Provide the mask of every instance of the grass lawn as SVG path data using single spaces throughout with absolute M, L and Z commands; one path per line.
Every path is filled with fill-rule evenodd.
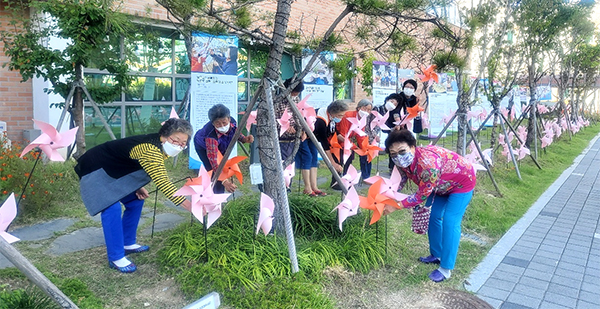
M 309 282 L 319 289 L 319 293 L 328 297 L 336 307 L 343 308 L 409 307 L 422 293 L 444 289 L 462 289 L 464 280 L 498 240 L 527 210 L 564 170 L 571 165 L 574 159 L 600 131 L 600 125 L 596 124 L 579 132 L 571 139 L 565 134 L 546 149 L 539 152 L 540 171 L 528 157 L 519 162 L 522 180 L 518 179 L 513 165 L 496 152 L 493 173 L 502 195 L 498 195 L 486 173 L 478 171 L 478 181 L 473 200 L 468 208 L 463 221 L 463 233 L 467 233 L 480 241 L 462 240 L 455 270 L 451 279 L 435 285 L 426 276 L 435 267 L 416 262 L 417 257 L 428 255 L 427 237 L 410 232 L 410 211 L 398 211 L 381 219 L 376 228 L 377 240 L 384 244 L 387 234 L 387 252 L 384 265 L 369 272 L 350 271 L 347 267 L 333 266 L 325 269 L 317 282 Z M 59 257 L 51 256 L 44 253 L 53 239 L 41 241 L 15 243 L 15 247 L 21 252 L 60 287 L 74 286 L 71 296 L 84 308 L 180 308 L 199 297 L 186 292 L 185 284 L 176 272 L 170 271 L 160 264 L 159 250 L 165 250 L 170 236 L 187 228 L 187 223 L 175 230 L 158 233 L 153 238 L 141 235 L 138 242 L 151 245 L 151 252 L 133 257 L 139 268 L 134 275 L 121 274 L 107 268 L 105 248 L 101 247 Z M 54 201 L 43 211 L 31 213 L 25 218 L 19 218 L 12 228 L 61 217 L 77 218 L 77 223 L 67 233 L 83 227 L 100 227 L 99 223 L 88 216 L 79 198 L 78 188 L 74 185 L 63 192 L 66 197 L 62 202 Z M 8 291 L 30 285 L 25 277 L 13 268 L 0 270 L 0 290 Z M 321 187 L 330 195 L 318 199 L 334 208 L 340 200 L 339 193 L 328 188 L 330 175 L 323 164 L 318 176 L 328 179 Z M 192 175 L 187 168 L 187 159 L 182 156 L 174 167 L 171 159 L 166 163 L 171 178 L 176 180 Z M 164 204 L 165 198 L 159 194 L 157 212 L 177 212 Z M 246 195 L 254 194 L 246 172 L 246 180 L 240 190 Z M 387 157 L 384 153 L 379 160 L 379 170 L 387 174 Z M 291 194 L 298 195 L 298 176 L 295 176 Z M 273 289 L 288 287 L 286 282 L 275 281 Z M 367 184 L 356 187 L 361 195 L 368 190 Z M 451 149 L 452 137 L 447 137 L 445 143 L 440 143 Z M 65 173 L 72 173 L 72 163 L 66 163 Z M 148 211 L 154 205 L 152 197 L 145 206 Z M 416 187 L 408 185 L 404 192 L 412 192 Z M 140 228 L 149 226 L 152 220 L 146 220 Z M 307 266 L 301 264 L 299 269 L 306 271 Z M 358 168 L 358 158 L 353 163 Z M 150 184 L 148 190 L 155 190 Z M 242 166 L 242 170 L 247 171 L 247 167 Z M 424 144 L 428 141 L 417 141 Z

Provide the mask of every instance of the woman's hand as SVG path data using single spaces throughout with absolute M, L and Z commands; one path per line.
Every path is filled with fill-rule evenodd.
M 339 164 L 332 162 L 333 164 L 334 169 L 340 174 L 343 172 L 343 166 L 342 166 Z
M 191 204 L 190 200 L 185 199 L 183 203 L 181 205 L 183 208 L 191 212 Z
M 383 215 L 387 215 L 399 209 L 397 208 L 392 206 L 386 205 L 384 206 Z
M 254 139 L 253 135 L 249 135 L 245 137 L 244 137 L 242 142 L 245 143 L 251 143 L 255 140 Z
M 232 193 L 237 189 L 237 185 L 234 184 L 231 180 L 227 179 L 226 179 L 222 181 L 223 186 L 224 186 L 226 191 Z
M 136 191 L 136 195 L 139 200 L 143 200 L 149 197 L 148 191 L 143 187 L 137 190 Z

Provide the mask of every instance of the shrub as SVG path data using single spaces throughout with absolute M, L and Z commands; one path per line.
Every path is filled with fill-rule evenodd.
M 10 291 L 0 291 L 0 309 L 48 309 L 59 308 L 59 306 L 52 301 L 49 297 L 44 294 L 37 288 L 30 288 L 26 289 L 21 289 Z
M 385 251 L 382 241 L 376 241 L 375 229 L 365 223 L 368 219 L 365 213 L 347 219 L 343 232 L 339 232 L 335 212 L 331 212 L 331 202 L 338 197 L 312 199 L 296 195 L 290 196 L 290 207 L 293 217 L 297 252 L 301 273 L 292 274 L 286 239 L 277 235 L 255 235 L 259 198 L 255 195 L 240 198 L 225 204 L 221 218 L 207 231 L 208 249 L 208 263 L 205 248 L 203 225 L 197 223 L 180 226 L 169 238 L 166 245 L 158 255 L 163 267 L 176 275 L 185 293 L 197 298 L 215 290 L 222 294 L 224 302 L 235 307 L 250 308 L 279 308 L 292 306 L 298 308 L 327 308 L 333 306 L 331 301 L 322 293 L 321 288 L 316 282 L 323 276 L 323 272 L 327 267 L 340 266 L 353 271 L 365 272 L 383 265 Z

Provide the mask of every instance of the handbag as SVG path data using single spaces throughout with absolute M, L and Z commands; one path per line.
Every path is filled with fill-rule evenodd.
M 411 229 L 414 233 L 421 234 L 426 234 L 428 230 L 429 222 L 431 211 L 431 206 L 417 206 L 413 208 Z

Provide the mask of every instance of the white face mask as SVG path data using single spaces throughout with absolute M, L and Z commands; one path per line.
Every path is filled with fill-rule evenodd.
M 366 117 L 371 113 L 361 110 L 358 111 L 360 117 L 362 118 Z
M 405 88 L 404 90 L 404 94 L 408 97 L 412 96 L 414 93 L 414 89 L 410 88 Z
M 386 110 L 391 111 L 395 109 L 396 107 L 391 101 L 387 101 L 385 105 Z
M 228 124 L 225 126 L 216 128 L 216 130 L 223 134 L 228 132 L 230 128 L 230 124 Z
M 167 141 L 166 140 L 164 144 L 163 142 L 163 149 L 166 154 L 171 157 L 173 157 L 177 155 L 185 148 L 177 145 L 175 145 Z

